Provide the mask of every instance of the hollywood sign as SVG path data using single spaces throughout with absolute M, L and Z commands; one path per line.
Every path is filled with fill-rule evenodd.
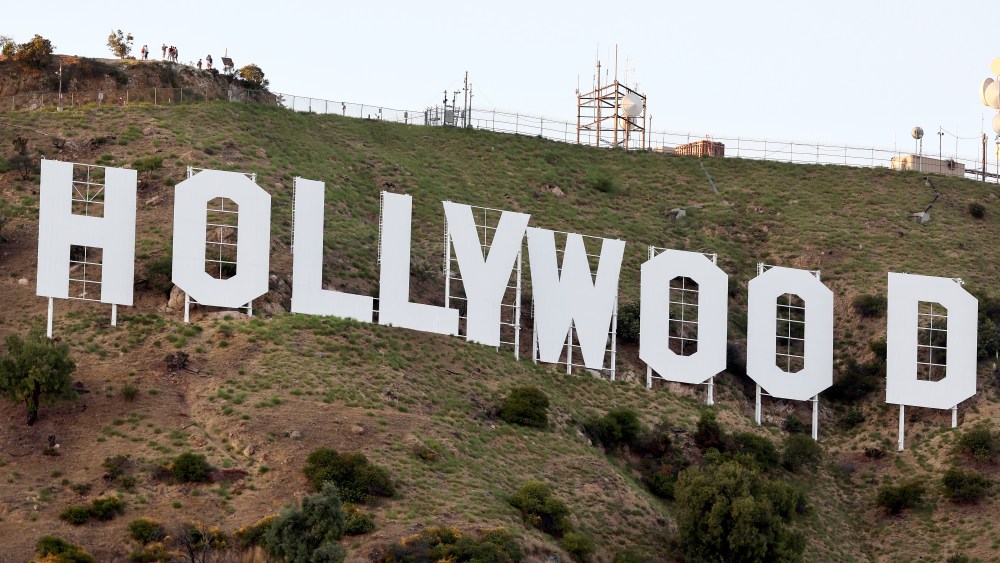
M 487 246 L 470 206 L 446 201 L 442 204 L 447 227 L 447 253 L 454 249 L 466 300 L 465 339 L 492 347 L 501 345 L 501 306 L 513 271 L 520 272 L 520 254 L 526 237 L 534 307 L 533 360 L 548 363 L 572 363 L 573 347 L 580 349 L 585 368 L 602 369 L 615 350 L 615 319 L 624 240 L 601 239 L 596 275 L 591 269 L 583 235 L 565 232 L 565 247 L 557 248 L 555 231 L 528 226 L 530 214 L 496 210 L 500 215 Z M 268 292 L 271 196 L 243 173 L 203 170 L 175 186 L 172 282 L 200 305 L 241 308 Z M 900 405 L 900 445 L 902 449 L 903 405 L 952 410 L 976 393 L 977 300 L 954 279 L 898 273 L 888 273 L 887 402 Z M 379 298 L 354 294 L 322 288 L 325 183 L 296 178 L 294 202 L 294 235 L 291 309 L 293 313 L 342 317 L 362 322 L 380 324 L 445 335 L 460 335 L 459 309 L 410 301 L 411 196 L 382 192 Z M 757 419 L 760 423 L 760 395 L 814 402 L 814 434 L 816 438 L 818 394 L 833 384 L 833 295 L 814 272 L 784 267 L 761 268 L 748 287 L 747 374 L 758 384 Z M 704 254 L 665 249 L 641 265 L 639 357 L 664 380 L 703 385 L 726 368 L 728 275 Z M 74 164 L 44 159 L 41 170 L 37 295 L 49 298 L 50 337 L 53 299 L 70 299 L 70 246 L 102 248 L 99 302 L 116 306 L 133 304 L 137 176 L 134 170 L 106 167 L 102 183 L 103 217 L 74 214 L 72 204 L 81 202 L 80 183 L 74 184 Z M 222 197 L 237 204 L 235 275 L 223 280 L 205 273 L 207 204 Z M 918 378 L 919 350 L 935 344 L 918 342 L 919 303 L 937 303 L 947 310 L 945 378 L 935 381 Z M 689 355 L 678 354 L 667 345 L 670 333 L 670 281 L 683 277 L 697 283 L 696 351 Z M 776 364 L 778 325 L 775 300 L 790 293 L 803 299 L 802 369 L 791 374 Z

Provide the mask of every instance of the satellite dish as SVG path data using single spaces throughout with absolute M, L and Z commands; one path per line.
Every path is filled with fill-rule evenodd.
M 1000 83 L 996 82 L 991 79 L 986 79 L 990 82 L 987 84 L 984 80 L 984 85 L 982 93 L 982 100 L 984 104 L 994 109 L 1000 109 Z
M 988 87 L 995 82 L 993 78 L 986 78 L 981 85 L 980 94 L 981 101 L 985 106 L 989 106 L 989 102 L 987 101 L 986 94 Z
M 924 135 L 924 130 L 920 127 L 914 127 L 911 132 L 912 137 L 917 140 L 921 139 Z
M 636 117 L 642 114 L 643 108 L 643 101 L 640 95 L 631 91 L 623 97 L 619 107 L 619 114 L 624 117 Z
M 991 63 L 990 68 L 991 72 L 995 75 L 1000 75 L 1000 58 L 995 58 Z
M 993 118 L 992 124 L 994 131 L 998 134 L 996 135 L 1000 135 L 1000 113 L 999 113 Z

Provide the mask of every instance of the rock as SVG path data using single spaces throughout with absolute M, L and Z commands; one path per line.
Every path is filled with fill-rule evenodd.
M 249 457 L 255 454 L 256 452 L 256 448 L 257 447 L 252 444 L 250 444 L 245 447 L 242 452 L 244 456 Z
M 295 440 L 301 439 L 302 435 L 300 431 L 296 430 L 289 430 L 291 431 L 286 431 L 285 434 L 288 438 Z
M 144 202 L 144 206 L 149 206 L 154 205 L 160 202 L 162 198 L 162 197 L 158 195 L 149 199 Z
M 21 278 L 17 280 L 18 285 L 24 286 L 27 286 L 28 284 L 28 280 L 25 278 Z
M 686 210 L 681 208 L 676 208 L 671 210 L 666 214 L 668 219 L 678 220 L 686 217 Z
M 365 434 L 365 428 L 359 425 L 354 425 L 351 429 L 352 434 L 361 435 Z
M 166 308 L 175 311 L 183 310 L 185 299 L 185 293 L 176 285 L 171 288 Z
M 910 216 L 911 219 L 923 225 L 927 225 L 931 220 L 931 216 L 929 210 L 924 212 L 920 212 L 912 213 Z

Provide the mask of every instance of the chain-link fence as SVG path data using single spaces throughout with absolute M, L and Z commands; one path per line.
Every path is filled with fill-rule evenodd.
M 492 109 L 456 109 L 449 106 L 432 106 L 418 110 L 397 109 L 378 105 L 341 101 L 246 89 L 232 86 L 227 89 L 173 88 L 150 88 L 108 92 L 64 92 L 60 103 L 59 94 L 51 92 L 19 94 L 0 101 L 0 108 L 15 110 L 37 110 L 93 104 L 126 106 L 138 103 L 160 105 L 216 100 L 281 106 L 294 111 L 387 121 L 413 125 L 469 127 L 503 133 L 535 136 L 562 142 L 597 145 L 597 133 L 592 130 L 577 131 L 577 123 L 553 118 Z M 859 167 L 882 167 L 961 175 L 964 167 L 964 176 L 996 183 L 1000 178 L 1000 143 L 984 152 L 980 137 L 951 137 L 954 149 L 936 155 L 924 152 L 922 158 L 913 158 L 908 150 L 713 135 L 709 136 L 663 130 L 646 132 L 645 149 L 669 153 L 676 147 L 699 141 L 723 143 L 725 156 L 732 157 L 806 164 L 835 164 Z M 634 137 L 642 132 L 631 132 Z

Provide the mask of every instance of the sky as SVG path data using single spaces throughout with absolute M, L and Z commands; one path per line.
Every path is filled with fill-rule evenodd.
M 0 33 L 23 43 L 37 33 L 53 41 L 57 53 L 94 57 L 112 57 L 105 40 L 113 28 L 135 35 L 134 54 L 146 43 L 157 59 L 162 44 L 177 45 L 182 63 L 212 54 L 217 64 L 226 50 L 238 67 L 253 62 L 263 69 L 274 92 L 417 111 L 440 102 L 443 90 L 460 90 L 467 70 L 475 107 L 507 110 L 575 122 L 577 88 L 591 90 L 597 58 L 614 75 L 616 45 L 618 78 L 646 95 L 652 130 L 709 135 L 913 150 L 912 127 L 924 127 L 924 153 L 937 153 L 940 138 L 943 154 L 975 155 L 983 128 L 990 133 L 991 163 L 995 152 L 991 122 L 996 112 L 982 105 L 978 92 L 994 58 L 1000 57 L 1000 1 L 947 2 L 922 0 L 765 1 L 552 2 L 512 0 L 501 2 L 380 1 L 352 2 L 243 1 L 93 2 L 50 0 L 43 5 L 16 1 L 4 7 Z

